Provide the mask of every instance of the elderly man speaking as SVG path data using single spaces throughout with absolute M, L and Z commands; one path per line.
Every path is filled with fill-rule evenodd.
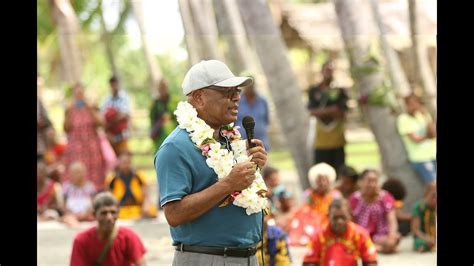
M 254 145 L 247 145 L 247 141 L 242 139 L 237 128 L 232 125 L 237 119 L 241 91 L 240 87 L 249 85 L 254 81 L 248 77 L 236 77 L 225 64 L 217 60 L 200 61 L 189 69 L 182 84 L 183 93 L 187 96 L 187 101 L 180 102 L 175 113 L 179 126 L 164 140 L 155 157 L 155 166 L 159 184 L 160 202 L 170 227 L 173 244 L 176 248 L 173 265 L 258 265 L 256 254 L 258 242 L 262 240 L 262 211 L 266 206 L 266 187 L 259 171 L 266 163 L 267 155 L 262 141 L 257 139 L 250 140 Z

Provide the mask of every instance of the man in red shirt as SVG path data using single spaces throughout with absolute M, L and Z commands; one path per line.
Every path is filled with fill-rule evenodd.
M 118 216 L 119 204 L 113 195 L 109 192 L 103 192 L 96 195 L 93 202 L 94 214 L 98 222 L 98 225 L 80 232 L 75 238 L 70 263 L 71 266 L 82 266 L 101 265 L 105 266 L 126 265 L 142 266 L 146 265 L 143 255 L 145 254 L 146 250 L 138 235 L 128 228 L 120 227 L 115 225 Z M 109 248 L 104 251 L 104 247 L 109 245 Z M 101 264 L 99 257 L 103 257 Z M 108 244 L 109 240 L 112 243 Z
M 358 258 L 362 259 L 363 266 L 377 266 L 377 254 L 376 249 L 367 231 L 360 226 L 350 221 L 349 209 L 347 203 L 344 199 L 336 199 L 329 205 L 329 218 L 330 222 L 319 231 L 310 242 L 303 261 L 303 266 L 331 266 L 335 265 L 340 266 L 351 266 L 356 265 Z

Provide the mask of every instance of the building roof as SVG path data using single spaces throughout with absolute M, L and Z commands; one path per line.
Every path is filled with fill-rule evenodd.
M 319 4 L 281 4 L 282 18 L 281 26 L 284 38 L 289 46 L 294 46 L 311 47 L 316 50 L 320 49 L 333 50 L 339 50 L 343 49 L 343 44 L 335 10 L 333 3 L 323 3 Z M 379 3 L 380 12 L 385 26 L 388 42 L 397 50 L 403 49 L 411 46 L 408 6 L 407 1 L 387 1 Z M 417 1 L 417 16 L 420 36 L 427 45 L 436 47 L 437 21 L 437 10 L 436 1 L 428 1 Z M 370 6 L 369 1 L 365 0 L 358 10 L 362 21 L 362 33 L 366 35 L 377 38 L 379 33 L 373 18 Z

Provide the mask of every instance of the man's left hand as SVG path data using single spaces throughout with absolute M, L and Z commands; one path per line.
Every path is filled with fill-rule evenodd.
M 250 141 L 256 145 L 256 147 L 250 148 L 248 151 L 249 156 L 253 156 L 252 157 L 251 161 L 257 164 L 261 170 L 264 166 L 267 160 L 267 152 L 266 152 L 262 141 L 257 139 L 253 139 Z

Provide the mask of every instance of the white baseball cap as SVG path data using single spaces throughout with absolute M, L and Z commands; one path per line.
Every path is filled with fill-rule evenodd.
M 253 79 L 250 77 L 236 77 L 224 63 L 220 61 L 216 60 L 202 60 L 202 61 L 194 65 L 190 68 L 186 74 L 182 83 L 182 87 L 184 95 L 187 95 L 193 91 L 213 85 L 221 87 L 236 87 L 245 86 L 249 85 L 253 83 Z

